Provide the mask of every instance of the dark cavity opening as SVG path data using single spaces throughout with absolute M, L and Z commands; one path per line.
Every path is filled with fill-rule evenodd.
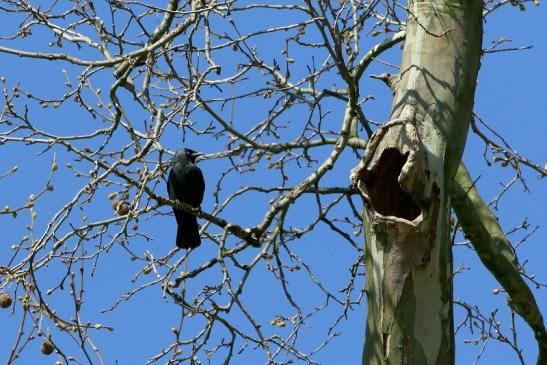
M 422 212 L 411 196 L 404 191 L 399 184 L 398 179 L 400 172 L 408 157 L 408 153 L 402 155 L 397 148 L 389 148 L 383 151 L 379 160 L 371 171 L 365 170 L 361 177 L 366 186 L 373 209 L 380 214 L 386 216 L 394 216 L 411 221 L 418 217 Z

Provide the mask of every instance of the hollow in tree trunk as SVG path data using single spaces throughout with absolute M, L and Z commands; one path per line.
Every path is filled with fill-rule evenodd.
M 410 1 L 409 6 L 406 37 L 400 74 L 390 78 L 394 96 L 390 120 L 371 137 L 361 162 L 352 172 L 352 179 L 366 202 L 365 214 L 366 268 L 368 314 L 362 364 L 386 364 L 447 365 L 454 364 L 454 345 L 452 299 L 452 257 L 449 236 L 450 214 L 450 188 L 463 151 L 472 114 L 474 94 L 481 53 L 482 33 L 482 1 Z

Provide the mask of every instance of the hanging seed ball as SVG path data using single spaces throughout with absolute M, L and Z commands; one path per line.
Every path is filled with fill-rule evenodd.
M 123 216 L 128 214 L 130 210 L 130 205 L 128 202 L 121 200 L 114 200 L 112 203 L 112 207 L 119 215 Z
M 47 340 L 43 342 L 40 349 L 43 354 L 46 355 L 50 355 L 54 350 L 54 348 L 50 341 L 49 343 Z
M 10 307 L 12 303 L 12 299 L 9 293 L 3 293 L 1 294 L 0 295 L 0 307 L 3 308 L 8 308 Z
M 123 216 L 128 214 L 130 210 L 130 204 L 127 202 L 123 201 L 118 205 L 117 210 L 118 214 Z

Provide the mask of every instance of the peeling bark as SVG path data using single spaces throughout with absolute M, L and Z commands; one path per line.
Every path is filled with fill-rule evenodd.
M 449 365 L 454 363 L 454 348 L 452 306 L 452 262 L 450 241 L 448 236 L 450 212 L 450 185 L 460 161 L 471 117 L 474 93 L 481 52 L 482 30 L 482 2 L 462 0 L 458 1 L 410 1 L 406 37 L 400 74 L 392 79 L 394 98 L 390 120 L 371 137 L 361 161 L 350 176 L 366 202 L 365 221 L 367 291 L 368 313 L 363 364 L 428 364 Z

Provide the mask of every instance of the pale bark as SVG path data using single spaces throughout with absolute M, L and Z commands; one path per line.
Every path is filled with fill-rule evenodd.
M 547 334 L 542 315 L 531 291 L 524 281 L 519 272 L 514 254 L 495 216 L 481 198 L 465 167 L 461 164 L 458 169 L 452 190 L 452 205 L 466 236 L 471 242 L 482 262 L 504 288 L 508 296 L 508 302 L 512 309 L 526 321 L 533 331 L 539 347 L 537 365 L 547 364 Z
M 363 364 L 430 364 L 449 365 L 454 363 L 454 345 L 452 303 L 452 261 L 450 240 L 448 236 L 450 212 L 450 188 L 464 147 L 471 115 L 482 42 L 482 1 L 444 1 L 410 2 L 406 37 L 400 74 L 391 79 L 394 97 L 390 121 L 377 131 L 370 140 L 362 160 L 352 173 L 352 178 L 366 201 L 366 261 L 368 313 Z

